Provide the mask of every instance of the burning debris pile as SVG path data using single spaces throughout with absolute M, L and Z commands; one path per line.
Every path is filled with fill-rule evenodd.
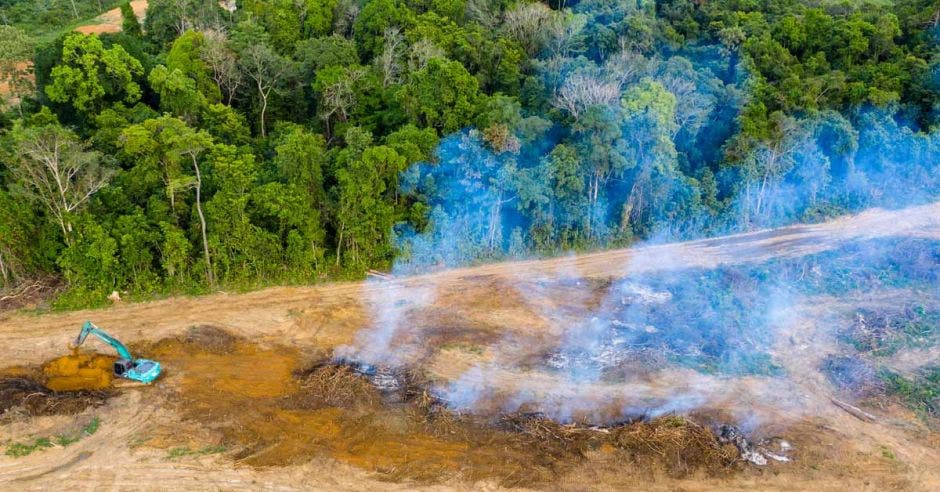
M 776 437 L 764 439 L 751 443 L 737 427 L 730 425 L 721 425 L 718 431 L 719 442 L 726 444 L 732 444 L 739 452 L 742 459 L 754 465 L 763 466 L 767 465 L 769 459 L 779 462 L 789 462 L 790 458 L 786 455 L 792 450 L 792 445 L 784 439 Z
M 388 366 L 369 364 L 358 360 L 345 358 L 338 358 L 327 364 L 346 369 L 368 381 L 388 402 L 401 402 L 406 400 L 410 394 L 416 391 L 416 387 L 414 375 L 405 370 L 396 369 Z
M 789 461 L 790 444 L 782 439 L 749 441 L 737 426 L 755 403 L 773 403 L 776 409 L 793 401 L 760 402 L 769 395 L 780 395 L 794 384 L 785 371 L 794 362 L 781 353 L 781 328 L 791 326 L 794 308 L 821 296 L 852 296 L 871 291 L 936 285 L 940 242 L 920 239 L 900 240 L 891 239 L 855 241 L 830 250 L 748 263 L 689 268 L 677 265 L 630 274 L 630 265 L 619 267 L 620 277 L 586 279 L 567 271 L 532 282 L 506 277 L 494 291 L 518 298 L 513 305 L 499 306 L 511 318 L 525 324 L 524 314 L 557 331 L 544 338 L 531 337 L 523 330 L 492 330 L 483 321 L 477 326 L 462 318 L 459 331 L 444 323 L 414 322 L 415 317 L 457 296 L 447 284 L 428 284 L 419 291 L 408 291 L 408 310 L 381 288 L 369 292 L 374 325 L 360 333 L 354 345 L 341 347 L 332 363 L 344 366 L 378 390 L 385 401 L 405 403 L 421 395 L 442 413 L 488 419 L 487 426 L 560 438 L 620 434 L 639 425 L 649 425 L 674 415 L 727 409 L 731 414 L 719 421 L 709 420 L 707 431 L 713 445 L 732 448 L 735 458 L 757 465 Z M 885 372 L 864 353 L 834 354 L 818 368 L 837 388 L 877 395 L 902 387 L 905 380 Z M 935 336 L 935 313 L 915 306 L 889 320 L 861 310 L 852 332 L 877 335 L 863 339 L 870 347 L 881 347 L 889 332 L 905 333 L 905 347 Z M 440 380 L 428 382 L 404 369 L 416 362 L 400 354 L 420 354 L 445 366 L 452 353 L 439 349 L 456 339 L 473 339 L 475 351 L 454 350 L 464 368 L 455 374 L 444 369 Z M 924 391 L 905 398 L 929 412 L 937 406 Z M 661 434 L 670 428 L 656 427 Z M 490 338 L 476 335 L 485 331 Z
M 649 418 L 645 417 L 602 425 L 573 422 L 560 423 L 544 413 L 519 411 L 494 415 L 463 415 L 454 411 L 437 395 L 424 389 L 410 371 L 363 363 L 355 360 L 341 358 L 317 367 L 322 371 L 328 368 L 354 375 L 369 383 L 383 398 L 386 404 L 417 404 L 432 418 L 458 419 L 494 429 L 523 435 L 540 442 L 558 443 L 565 449 L 585 451 L 608 442 L 620 449 L 641 450 L 661 450 L 665 447 L 675 447 L 670 456 L 681 456 L 678 462 L 712 466 L 722 462 L 725 467 L 738 459 L 761 467 L 768 464 L 768 459 L 778 462 L 789 462 L 788 452 L 792 450 L 788 442 L 779 438 L 763 439 L 756 442 L 750 442 L 738 428 L 730 425 L 720 425 L 711 430 L 683 417 L 672 415 Z M 665 455 L 665 451 L 654 454 Z

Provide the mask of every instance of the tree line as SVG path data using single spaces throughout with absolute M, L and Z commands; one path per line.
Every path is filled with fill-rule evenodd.
M 740 0 L 694 1 L 342 0 L 151 0 L 143 25 L 125 3 L 122 33 L 94 35 L 66 33 L 52 40 L 40 40 L 25 20 L 0 26 L 0 83 L 7 103 L 0 124 L 0 281 L 5 288 L 41 275 L 63 278 L 69 287 L 57 301 L 60 306 L 94 305 L 115 289 L 139 298 L 170 292 L 202 292 L 222 286 L 253 286 L 351 276 L 404 259 L 427 266 L 624 244 L 665 233 L 680 235 L 768 225 L 787 220 L 809 220 L 872 204 L 901 203 L 916 191 L 929 196 L 938 191 L 937 6 L 930 1 L 908 0 L 883 4 Z

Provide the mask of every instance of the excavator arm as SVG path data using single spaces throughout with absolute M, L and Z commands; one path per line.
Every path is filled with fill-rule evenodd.
M 81 346 L 85 341 L 89 334 L 93 334 L 112 347 L 118 352 L 121 359 L 134 360 L 130 352 L 125 345 L 118 340 L 112 337 L 89 321 L 86 321 L 83 326 L 81 332 L 75 340 L 74 345 L 76 347 Z

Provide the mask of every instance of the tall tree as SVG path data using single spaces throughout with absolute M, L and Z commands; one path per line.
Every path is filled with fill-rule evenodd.
M 281 91 L 287 81 L 296 72 L 292 61 L 278 54 L 270 45 L 268 41 L 269 37 L 260 26 L 247 21 L 240 23 L 237 42 L 239 58 L 239 65 L 256 90 L 260 101 L 260 132 L 262 137 L 266 137 L 266 114 L 272 94 Z
M 200 51 L 200 55 L 212 72 L 212 78 L 224 95 L 226 104 L 231 105 L 244 81 L 244 76 L 240 70 L 238 56 L 232 49 L 228 37 L 224 32 L 216 31 L 203 32 L 204 38 Z
M 413 121 L 420 126 L 430 126 L 443 133 L 450 133 L 458 130 L 468 122 L 473 120 L 478 111 L 478 106 L 480 98 L 479 83 L 460 63 L 444 59 L 434 58 L 422 69 L 412 73 L 401 95 L 404 106 L 411 116 Z
M 141 26 L 136 14 L 133 9 L 129 1 L 124 1 L 120 6 L 122 17 L 122 32 L 130 36 L 141 37 L 143 34 Z
M 192 129 L 181 119 L 167 115 L 159 118 L 150 119 L 138 125 L 134 125 L 125 129 L 122 140 L 125 152 L 145 158 L 156 160 L 161 168 L 166 191 L 174 215 L 177 203 L 176 195 L 190 189 L 195 190 L 195 207 L 199 224 L 207 281 L 213 285 L 215 280 L 208 240 L 207 222 L 203 208 L 204 174 L 201 165 L 204 154 L 213 149 L 214 141 L 206 131 Z M 183 168 L 192 166 L 193 175 L 186 173 Z
M 333 138 L 335 122 L 345 122 L 349 119 L 351 111 L 357 101 L 357 94 L 356 85 L 366 74 L 366 69 L 357 65 L 352 65 L 347 67 L 335 66 L 325 67 L 317 72 L 312 87 L 319 97 L 319 116 L 325 124 L 327 138 Z
M 140 99 L 142 92 L 137 80 L 143 73 L 143 66 L 118 43 L 106 49 L 99 36 L 74 33 L 67 36 L 63 44 L 61 63 L 53 68 L 51 72 L 52 83 L 45 88 L 47 94 L 52 101 L 71 104 L 75 109 L 86 114 L 95 114 L 111 103 L 118 102 L 135 103 Z
M 102 155 L 97 152 L 88 150 L 88 145 L 84 143 L 72 132 L 56 124 L 37 127 L 20 127 L 14 130 L 14 140 L 19 158 L 8 164 L 18 191 L 42 204 L 54 219 L 61 230 L 66 243 L 70 243 L 72 230 L 71 215 L 87 204 L 90 198 L 105 186 L 113 174 Z

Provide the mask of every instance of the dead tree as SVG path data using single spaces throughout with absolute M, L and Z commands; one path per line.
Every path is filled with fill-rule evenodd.
M 237 54 L 228 47 L 228 38 L 223 32 L 211 30 L 204 33 L 205 40 L 200 53 L 202 59 L 211 69 L 213 79 L 226 96 L 226 104 L 231 105 L 244 81 L 238 62 Z
M 375 63 L 383 77 L 383 86 L 387 87 L 393 84 L 400 82 L 401 68 L 401 60 L 404 44 L 404 38 L 398 27 L 391 27 L 384 30 L 384 45 L 382 53 L 376 58 Z
M 618 103 L 621 93 L 619 83 L 605 81 L 600 78 L 581 74 L 576 74 L 566 80 L 552 101 L 553 106 L 568 112 L 575 120 L 579 120 L 584 111 L 593 106 L 610 106 Z

